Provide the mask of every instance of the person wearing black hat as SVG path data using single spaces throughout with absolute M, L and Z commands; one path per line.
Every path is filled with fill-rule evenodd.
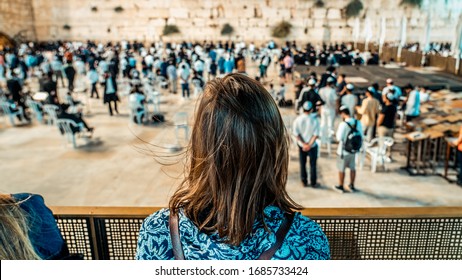
M 301 181 L 304 187 L 308 187 L 307 173 L 306 168 L 307 157 L 310 157 L 310 186 L 315 187 L 317 186 L 317 168 L 318 146 L 316 141 L 320 135 L 320 125 L 316 113 L 314 113 L 314 106 L 310 101 L 306 101 L 303 105 L 303 114 L 299 116 L 294 120 L 293 129 L 293 136 L 296 138 L 299 149 L 299 157 L 300 165 Z

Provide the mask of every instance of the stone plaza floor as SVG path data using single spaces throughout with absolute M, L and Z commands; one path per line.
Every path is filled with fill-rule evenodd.
M 167 147 L 175 141 L 175 132 L 172 119 L 175 112 L 187 112 L 191 121 L 194 112 L 196 99 L 183 100 L 180 96 L 164 92 L 160 109 L 166 116 L 166 122 L 159 125 L 138 126 L 130 122 L 128 117 L 127 96 L 121 96 L 120 115 L 110 117 L 101 100 L 93 99 L 88 100 L 83 94 L 76 94 L 86 105 L 84 118 L 95 130 L 93 138 L 89 141 L 78 139 L 78 149 L 73 149 L 71 145 L 65 145 L 63 138 L 56 127 L 35 122 L 31 125 L 12 127 L 5 117 L 0 118 L 0 191 L 9 193 L 30 192 L 43 195 L 48 205 L 65 206 L 166 206 L 169 198 L 182 179 L 184 155 L 172 156 Z M 303 188 L 299 179 L 298 151 L 292 146 L 290 152 L 288 191 L 295 201 L 305 207 L 387 207 L 410 206 L 462 206 L 462 188 L 437 176 L 411 177 L 401 168 L 405 163 L 405 159 L 399 149 L 393 154 L 394 162 L 388 165 L 388 171 L 380 170 L 376 173 L 372 173 L 367 159 L 363 170 L 358 171 L 356 185 L 359 192 L 342 194 L 334 191 L 332 187 L 337 183 L 335 145 L 333 145 L 332 154 L 328 156 L 324 147 L 318 162 L 318 168 L 320 188 Z M 279 84 L 275 68 L 271 67 L 270 77 L 278 90 Z M 295 116 L 294 109 L 280 109 L 283 115 Z M 287 97 L 293 99 L 293 86 L 289 85 Z M 256 73 L 256 66 L 251 64 L 248 71 L 252 74 Z

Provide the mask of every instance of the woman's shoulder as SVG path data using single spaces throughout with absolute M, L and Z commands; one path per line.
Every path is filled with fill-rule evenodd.
M 291 229 L 287 236 L 285 244 L 281 251 L 280 259 L 311 259 L 315 260 L 322 259 L 330 259 L 330 253 L 329 244 L 326 236 L 321 227 L 314 221 L 298 212 L 295 215 Z
M 142 225 L 141 230 L 148 231 L 167 231 L 169 230 L 168 225 L 170 210 L 168 208 L 164 208 L 152 214 L 146 218 L 145 219 Z
M 45 205 L 44 199 L 41 195 L 29 193 L 17 193 L 11 195 L 16 202 L 23 208 L 43 207 L 47 207 Z
M 145 218 L 141 226 L 138 239 L 138 243 L 136 255 L 136 259 L 143 260 L 151 260 L 155 259 L 160 260 L 172 259 L 173 255 L 169 231 L 169 216 L 170 212 L 169 209 L 162 209 Z

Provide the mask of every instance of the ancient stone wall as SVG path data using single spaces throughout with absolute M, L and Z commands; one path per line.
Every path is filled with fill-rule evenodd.
M 32 3 L 31 8 L 35 22 L 34 29 L 39 40 L 67 39 L 78 40 L 94 39 L 99 41 L 130 40 L 152 41 L 162 38 L 163 27 L 167 24 L 174 24 L 179 27 L 181 34 L 163 37 L 164 40 L 194 40 L 243 39 L 249 41 L 267 41 L 271 36 L 271 28 L 282 20 L 290 21 L 293 27 L 287 39 L 291 40 L 319 42 L 324 41 L 353 41 L 353 28 L 356 20 L 345 18 L 344 8 L 351 0 L 323 0 L 326 5 L 322 8 L 315 7 L 316 0 L 71 0 L 1 0 L 11 4 L 3 6 L 10 10 L 19 8 L 15 3 Z M 373 35 L 371 41 L 378 41 L 381 17 L 386 17 L 387 32 L 386 41 L 397 41 L 399 36 L 402 15 L 408 18 L 408 41 L 422 41 L 428 9 L 406 8 L 399 6 L 400 0 L 362 0 L 364 8 L 360 15 L 360 40 L 364 42 L 364 27 L 365 17 L 369 18 Z M 432 15 L 432 31 L 431 40 L 442 41 L 451 41 L 454 33 L 453 28 L 458 17 L 453 7 L 457 0 L 431 0 L 432 6 L 435 11 Z M 230 23 L 236 32 L 230 36 L 221 36 L 220 31 L 224 23 Z M 10 16 L 6 21 L 18 21 Z M 119 6 L 122 11 L 115 11 Z M 8 34 L 12 34 L 7 27 Z
M 1 32 L 12 38 L 19 38 L 35 39 L 36 37 L 34 25 L 34 15 L 31 0 L 0 0 L 0 32 Z

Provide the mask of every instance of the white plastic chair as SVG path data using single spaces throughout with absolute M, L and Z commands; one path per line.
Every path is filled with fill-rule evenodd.
M 40 103 L 35 101 L 30 98 L 29 97 L 26 101 L 26 105 L 32 110 L 38 122 L 42 122 L 43 121 L 43 117 L 42 110 L 41 111 L 42 106 Z
M 187 142 L 188 140 L 189 131 L 188 120 L 188 116 L 186 112 L 179 112 L 174 115 L 173 120 L 175 128 L 175 132 L 176 138 L 177 143 L 179 143 L 179 131 L 180 129 L 184 129 L 184 134 L 185 132 L 184 138 Z
M 14 118 L 17 116 L 22 116 L 20 117 L 24 118 L 24 112 L 22 107 L 18 107 L 18 111 L 15 112 L 11 111 L 10 107 L 10 103 L 2 101 L 0 102 L 0 106 L 6 117 L 7 116 L 8 116 L 13 127 L 14 125 L 15 127 L 15 122 Z
M 161 95 L 159 92 L 155 91 L 153 92 L 148 92 L 147 95 L 147 104 L 152 104 L 153 106 L 153 114 L 160 113 L 160 101 Z
M 73 144 L 73 148 L 77 148 L 75 136 L 75 134 L 72 130 L 72 127 L 79 127 L 79 126 L 75 121 L 68 119 L 56 119 L 56 124 L 61 133 L 65 133 L 63 134 L 65 141 L 65 146 L 68 142 Z
M 144 108 L 140 108 L 143 110 L 138 111 L 139 107 L 135 108 L 136 107 L 132 107 L 131 109 L 130 107 L 130 121 L 134 121 L 132 120 L 136 119 L 136 124 L 143 124 L 143 115 L 145 115 L 145 111 Z
M 52 125 L 56 123 L 57 119 L 57 112 L 59 109 L 59 107 L 55 105 L 49 104 L 46 105 L 43 106 L 44 113 L 45 111 L 48 116 L 47 121 L 47 125 Z
M 373 139 L 370 143 L 365 142 L 365 153 L 369 154 L 371 158 L 371 171 L 375 173 L 377 168 L 377 164 L 379 164 L 383 166 L 386 171 L 386 167 L 387 159 L 387 149 L 392 146 L 394 142 L 393 138 L 389 137 L 383 137 L 381 138 L 377 138 Z

